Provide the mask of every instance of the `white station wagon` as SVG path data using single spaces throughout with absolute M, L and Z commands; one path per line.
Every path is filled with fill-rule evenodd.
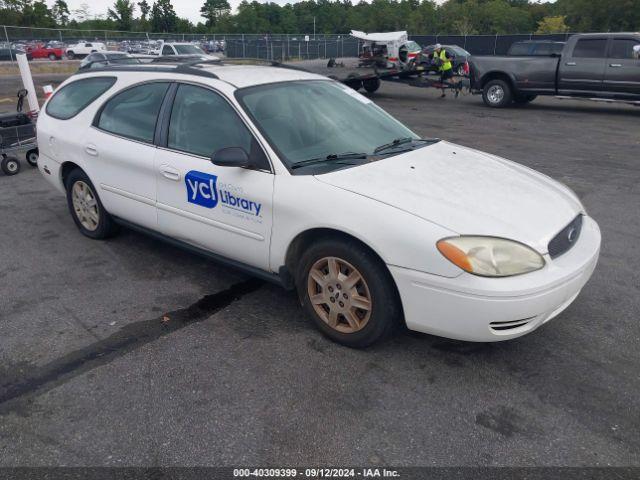
M 456 339 L 487 342 L 510 339 L 531 332 L 563 311 L 576 297 L 595 269 L 600 247 L 600 230 L 570 189 L 541 174 L 508 160 L 436 139 L 422 139 L 367 98 L 341 84 L 324 77 L 292 69 L 260 66 L 202 64 L 112 67 L 74 75 L 59 87 L 38 119 L 39 168 L 46 179 L 66 194 L 70 212 L 81 233 L 96 240 L 109 237 L 120 223 L 159 236 L 289 288 L 296 288 L 305 310 L 323 333 L 342 344 L 362 348 L 386 336 L 402 321 L 410 329 Z

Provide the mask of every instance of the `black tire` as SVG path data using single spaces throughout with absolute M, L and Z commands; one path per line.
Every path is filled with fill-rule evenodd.
M 537 95 L 519 95 L 521 96 L 516 96 L 514 99 L 514 103 L 521 105 L 525 105 L 531 102 L 537 98 Z
M 367 79 L 363 81 L 363 86 L 366 91 L 370 93 L 374 93 L 375 92 L 380 88 L 381 84 L 381 82 L 379 78 L 374 78 L 370 79 Z
M 39 155 L 39 152 L 37 148 L 35 149 L 29 150 L 26 154 L 26 160 L 29 164 L 30 165 L 34 167 L 37 167 L 37 163 Z
M 67 51 L 67 53 L 66 54 L 68 59 L 71 60 L 75 59 L 75 55 L 73 51 Z
M 2 160 L 0 164 L 1 169 L 5 175 L 10 176 L 18 174 L 21 166 L 19 161 L 16 157 L 6 156 Z
M 118 230 L 117 225 L 102 204 L 94 186 L 86 174 L 78 168 L 71 171 L 66 180 L 67 201 L 69 210 L 76 225 L 83 235 L 93 239 L 104 239 L 113 236 Z M 72 193 L 75 185 L 82 182 L 89 190 L 96 202 L 98 220 L 96 227 L 92 229 L 85 227 L 74 207 Z
M 48 56 L 49 60 L 53 61 L 57 60 L 57 56 L 54 53 L 50 53 Z
M 387 268 L 379 258 L 355 241 L 327 238 L 318 241 L 306 249 L 299 262 L 296 274 L 296 285 L 303 307 L 322 333 L 337 343 L 354 348 L 365 348 L 391 335 L 402 317 L 402 309 L 395 284 Z M 339 331 L 338 328 L 346 329 L 350 328 L 344 315 L 338 314 L 339 324 L 334 327 L 330 326 L 328 320 L 321 318 L 314 306 L 310 297 L 310 285 L 314 285 L 315 293 L 328 299 L 335 295 L 332 308 L 337 308 L 336 300 L 342 299 L 341 294 L 347 300 L 346 292 L 352 297 L 350 301 L 354 299 L 354 292 L 363 297 L 369 296 L 370 306 L 368 317 L 364 310 L 356 310 L 361 317 L 368 318 L 359 329 L 349 332 Z M 315 282 L 310 274 L 313 267 L 328 258 L 338 259 L 345 266 L 351 266 L 358 271 L 364 283 L 359 282 L 351 289 L 345 285 L 341 288 L 327 280 L 326 289 Z M 326 304 L 317 307 L 328 314 L 330 304 L 327 299 Z M 341 272 L 350 274 L 350 268 Z
M 347 79 L 345 83 L 347 86 L 357 91 L 363 87 L 363 83 L 362 80 L 358 79 Z
M 485 105 L 494 108 L 502 108 L 511 104 L 513 97 L 511 86 L 506 81 L 499 79 L 495 79 L 490 81 L 484 86 L 482 95 Z

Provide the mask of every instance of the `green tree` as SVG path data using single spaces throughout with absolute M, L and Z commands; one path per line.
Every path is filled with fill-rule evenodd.
M 67 4 L 65 0 L 55 0 L 54 4 L 51 11 L 54 19 L 58 26 L 66 26 L 69 20 L 70 13 Z
M 204 4 L 200 10 L 201 16 L 206 19 L 206 23 L 208 27 L 212 27 L 216 25 L 219 20 L 224 16 L 229 14 L 231 10 L 230 5 L 227 0 L 206 0 Z
M 107 12 L 107 17 L 115 21 L 119 30 L 128 31 L 132 29 L 133 15 L 135 8 L 135 3 L 131 0 L 116 0 L 112 8 L 109 8 Z
M 151 23 L 152 31 L 165 33 L 176 32 L 177 29 L 178 19 L 173 6 L 170 0 L 157 0 L 153 5 L 151 15 Z
M 151 7 L 147 1 L 143 0 L 137 3 L 141 13 L 141 18 L 140 16 L 141 21 L 145 22 L 148 18 L 151 11 Z
M 538 27 L 536 33 L 540 34 L 561 33 L 566 33 L 569 29 L 565 22 L 566 16 L 560 15 L 558 16 L 549 16 L 545 17 L 538 23 Z

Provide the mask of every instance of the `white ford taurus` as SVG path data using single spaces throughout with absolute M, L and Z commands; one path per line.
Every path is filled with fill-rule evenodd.
M 271 67 L 218 65 L 115 67 L 74 75 L 57 90 L 38 119 L 39 167 L 44 177 L 66 194 L 70 212 L 81 233 L 92 238 L 104 238 L 116 232 L 117 223 L 140 229 L 296 289 L 305 309 L 323 333 L 346 346 L 366 346 L 386 336 L 402 320 L 410 329 L 467 341 L 500 341 L 527 334 L 559 314 L 575 299 L 595 268 L 600 248 L 600 230 L 573 193 L 562 184 L 516 163 L 437 139 L 421 139 L 365 97 L 330 79 L 295 70 Z

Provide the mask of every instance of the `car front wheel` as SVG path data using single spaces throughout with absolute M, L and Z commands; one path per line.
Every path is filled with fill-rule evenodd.
M 117 230 L 117 226 L 102 204 L 93 184 L 84 172 L 79 169 L 75 169 L 69 175 L 66 182 L 67 200 L 69 209 L 73 219 L 82 234 L 90 238 L 97 239 L 103 239 L 112 236 Z
M 68 51 L 67 53 L 67 57 L 70 61 L 71 60 L 75 59 L 75 55 L 73 51 Z
M 512 101 L 512 93 L 510 85 L 506 81 L 499 79 L 489 81 L 484 87 L 483 92 L 483 100 L 486 105 L 493 108 L 501 108 L 509 105 Z
M 303 306 L 318 328 L 331 339 L 346 346 L 357 348 L 366 347 L 383 339 L 391 334 L 401 318 L 401 307 L 395 285 L 384 263 L 372 253 L 354 241 L 327 239 L 314 244 L 306 250 L 300 262 L 297 278 L 297 287 Z
M 53 61 L 57 60 L 57 56 L 54 53 L 50 53 L 48 56 L 49 60 Z

